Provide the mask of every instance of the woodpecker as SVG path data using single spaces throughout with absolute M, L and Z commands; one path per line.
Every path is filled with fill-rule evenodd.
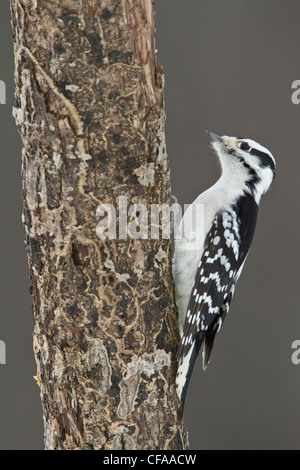
M 174 240 L 173 272 L 175 283 L 175 294 L 179 317 L 179 327 L 181 339 L 177 354 L 178 366 L 176 382 L 178 395 L 183 406 L 194 366 L 200 350 L 202 350 L 202 368 L 205 370 L 210 360 L 216 334 L 220 329 L 229 309 L 236 285 L 249 252 L 255 229 L 258 210 L 262 195 L 268 191 L 275 176 L 276 164 L 273 156 L 268 149 L 251 139 L 216 135 L 208 131 L 212 145 L 219 159 L 222 171 L 221 176 L 215 184 L 197 197 L 183 216 L 179 226 L 182 236 Z M 195 217 L 197 207 L 203 207 L 203 217 Z

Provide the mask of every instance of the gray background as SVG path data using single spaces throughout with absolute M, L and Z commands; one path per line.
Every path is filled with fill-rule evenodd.
M 300 106 L 291 104 L 292 82 L 300 78 L 299 0 L 209 0 L 160 0 L 156 2 L 157 20 L 157 46 L 159 59 L 164 68 L 166 80 L 167 143 L 172 177 L 172 191 L 182 203 L 189 203 L 201 192 L 214 183 L 219 175 L 218 163 L 211 150 L 205 131 L 253 138 L 269 148 L 277 160 L 277 177 L 269 193 L 263 198 L 253 246 L 237 288 L 229 315 L 216 341 L 211 364 L 205 373 L 200 372 L 200 364 L 196 367 L 186 402 L 185 421 L 189 429 L 191 449 L 300 449 L 300 367 L 291 363 L 292 341 L 300 339 L 299 292 L 299 172 L 300 168 L 299 139 Z M 32 349 L 32 318 L 27 263 L 23 242 L 24 234 L 21 222 L 21 145 L 11 113 L 13 102 L 13 51 L 9 6 L 7 1 L 0 3 L 0 78 L 7 84 L 7 104 L 0 106 L 1 157 L 0 192 L 1 216 L 0 248 L 1 254 L 0 339 L 7 343 L 7 365 L 0 365 L 0 449 L 43 449 L 41 408 L 38 388 L 33 378 L 36 372 Z

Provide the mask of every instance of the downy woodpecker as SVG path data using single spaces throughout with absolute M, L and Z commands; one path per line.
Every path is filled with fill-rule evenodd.
M 208 132 L 211 138 L 212 145 L 220 160 L 222 171 L 220 179 L 210 188 L 197 197 L 185 213 L 180 223 L 183 236 L 175 241 L 175 249 L 173 263 L 173 271 L 175 282 L 175 292 L 179 315 L 179 326 L 181 338 L 178 354 L 177 390 L 183 406 L 191 375 L 199 352 L 202 347 L 202 368 L 206 368 L 209 362 L 216 334 L 220 329 L 229 309 L 233 294 L 248 254 L 254 233 L 259 205 L 262 195 L 268 191 L 275 175 L 276 163 L 271 153 L 264 147 L 251 139 L 223 136 Z M 195 217 L 198 206 L 204 207 L 204 215 L 200 221 Z

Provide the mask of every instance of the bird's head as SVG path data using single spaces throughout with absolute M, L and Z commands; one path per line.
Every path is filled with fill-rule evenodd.
M 212 142 L 212 145 L 218 156 L 222 167 L 222 171 L 224 178 L 230 181 L 236 179 L 244 182 L 245 186 L 245 190 L 252 193 L 258 203 L 260 202 L 261 196 L 267 192 L 274 178 L 276 169 L 276 163 L 274 158 L 269 150 L 253 140 L 247 138 L 243 138 L 224 136 L 219 136 L 211 132 L 208 132 Z

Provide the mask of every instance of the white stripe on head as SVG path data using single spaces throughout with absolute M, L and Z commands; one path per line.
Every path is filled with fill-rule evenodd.
M 268 149 L 257 142 L 251 139 L 244 139 L 242 140 L 248 143 L 251 149 L 255 149 L 266 154 L 270 156 L 270 157 L 274 163 L 275 167 L 276 165 L 276 163 L 274 158 L 272 154 Z

